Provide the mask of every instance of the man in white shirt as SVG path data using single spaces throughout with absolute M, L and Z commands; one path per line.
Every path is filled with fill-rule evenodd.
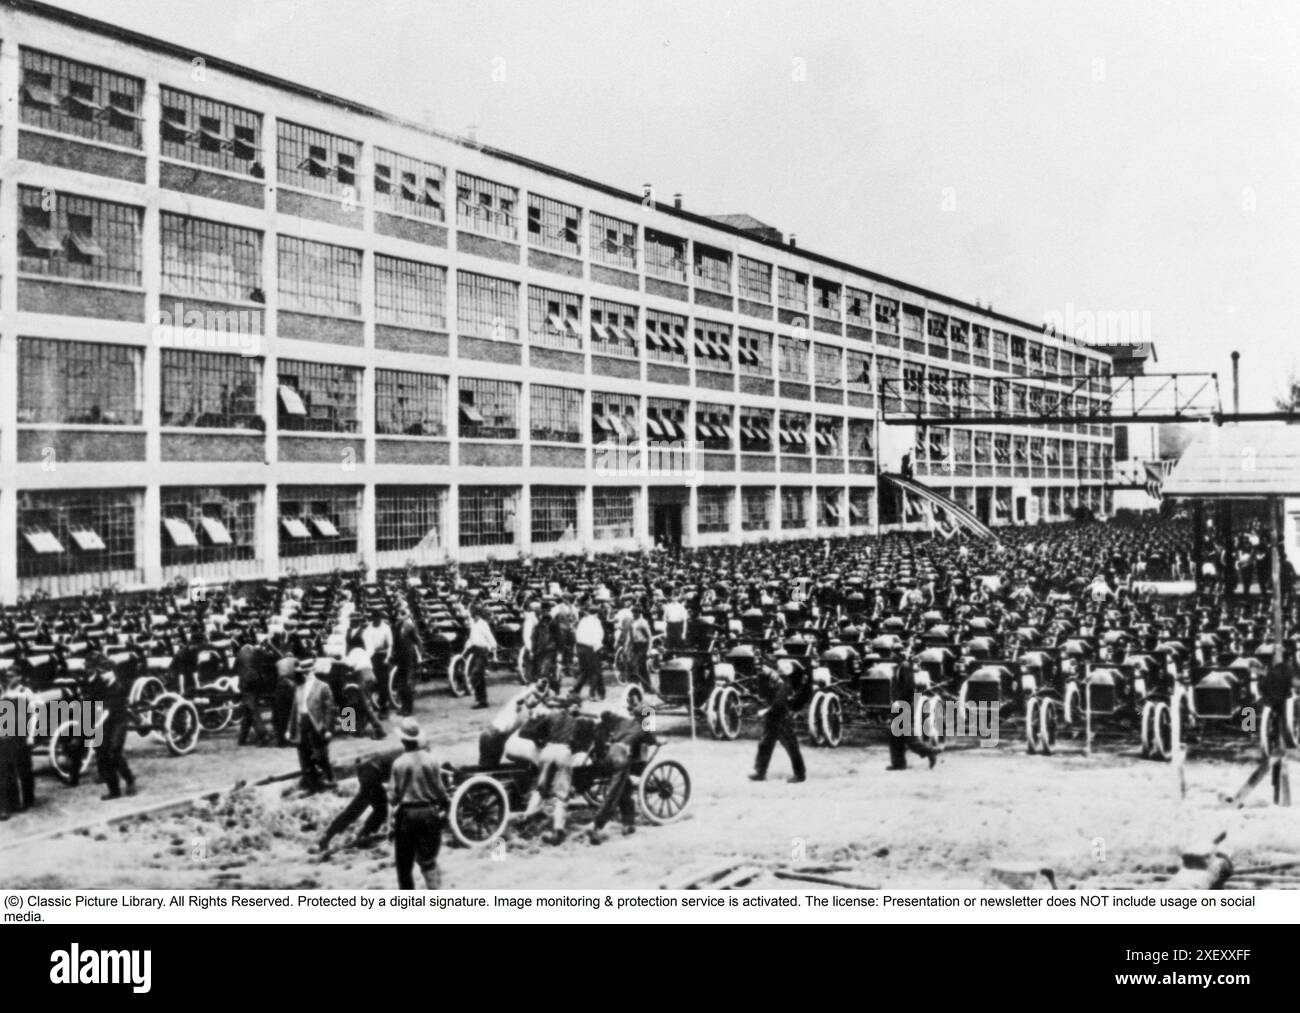
M 686 608 L 677 595 L 673 595 L 663 607 L 663 617 L 666 627 L 666 647 L 670 650 L 680 650 L 684 648 L 684 635 L 687 618 L 687 612 Z
M 479 746 L 479 767 L 490 768 L 500 765 L 509 739 L 522 726 L 529 716 L 531 708 L 537 701 L 537 696 L 532 688 L 526 688 L 514 694 L 510 700 L 500 708 L 480 735 Z
M 540 602 L 533 601 L 528 604 L 523 616 L 521 632 L 521 670 L 526 681 L 531 683 L 534 679 L 534 671 L 533 642 L 540 615 Z
M 596 605 L 590 604 L 578 624 L 575 635 L 579 674 L 574 687 L 575 694 L 580 693 L 584 686 L 589 688 L 591 698 L 603 700 L 606 696 L 600 655 L 605 639 L 605 630 Z
M 370 625 L 364 627 L 361 633 L 365 651 L 369 654 L 374 675 L 377 682 L 381 719 L 387 717 L 392 706 L 389 675 L 392 657 L 393 639 L 391 628 L 385 620 L 383 610 L 373 607 L 370 611 Z
M 486 686 L 486 673 L 488 662 L 497 649 L 497 643 L 492 632 L 484 611 L 481 607 L 475 607 L 466 645 L 467 659 L 467 674 L 476 702 L 471 709 L 486 709 L 489 705 Z

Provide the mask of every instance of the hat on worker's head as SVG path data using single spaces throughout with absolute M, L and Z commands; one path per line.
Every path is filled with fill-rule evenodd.
M 316 667 L 316 659 L 311 657 L 304 657 L 297 660 L 297 673 L 304 675 L 309 674 L 314 672 Z
M 402 742 L 411 744 L 424 745 L 424 734 L 417 720 L 411 716 L 402 720 L 399 730 L 399 736 Z

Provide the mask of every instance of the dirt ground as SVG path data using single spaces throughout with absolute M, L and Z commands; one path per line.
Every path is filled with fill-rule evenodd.
M 1266 785 L 1239 811 L 1222 804 L 1220 794 L 1236 792 L 1251 769 L 1247 754 L 1228 751 L 1190 757 L 1182 800 L 1173 767 L 1140 759 L 1131 742 L 1104 744 L 1090 758 L 1066 741 L 1053 757 L 1028 756 L 1010 728 L 997 748 L 955 745 L 933 771 L 917 759 L 906 772 L 887 772 L 888 752 L 881 737 L 856 735 L 837 750 L 805 748 L 810 780 L 798 786 L 786 783 L 787 765 L 779 748 L 768 782 L 750 783 L 754 735 L 730 743 L 691 738 L 685 718 L 664 718 L 665 754 L 683 761 L 692 776 L 692 801 L 680 821 L 660 828 L 642 820 L 635 834 L 592 846 L 582 832 L 594 814 L 575 806 L 568 841 L 556 847 L 541 843 L 542 820 L 517 828 L 500 847 L 470 851 L 446 839 L 442 862 L 447 889 L 562 888 L 650 889 L 680 884 L 689 873 L 734 858 L 769 869 L 784 865 L 832 865 L 857 883 L 894 887 L 986 886 L 991 865 L 1029 863 L 1053 869 L 1059 885 L 1120 885 L 1128 874 L 1171 869 L 1184 848 L 1203 848 L 1224 830 L 1238 865 L 1300 850 L 1300 810 L 1269 806 Z M 237 784 L 294 769 L 292 751 L 235 747 L 232 730 L 204 741 L 191 757 L 172 758 L 156 744 L 133 739 L 130 756 L 145 791 L 134 799 L 101 803 L 99 784 L 64 789 L 50 774 L 38 774 L 38 806 L 0 827 L 0 886 L 48 888 L 387 888 L 395 885 L 390 845 L 384 841 L 354 848 L 349 835 L 326 857 L 311 850 L 324 825 L 346 802 L 355 781 L 343 781 L 337 792 L 304 798 L 291 781 L 230 790 Z M 430 689 L 420 700 L 420 718 L 440 759 L 469 764 L 485 713 Z M 156 814 L 114 819 L 154 802 L 185 798 L 207 790 L 222 794 Z M 375 748 L 368 739 L 337 743 L 335 763 Z M 762 886 L 808 889 L 807 885 L 767 879 Z M 492 699 L 504 700 L 510 687 L 498 682 Z M 71 829 L 94 818 L 105 823 Z

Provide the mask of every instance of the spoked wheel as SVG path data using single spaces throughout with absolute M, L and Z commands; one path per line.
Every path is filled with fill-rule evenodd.
M 621 647 L 615 652 L 614 663 L 614 672 L 615 678 L 618 684 L 623 685 L 629 682 L 628 675 L 629 653 L 625 647 Z
M 227 728 L 234 719 L 237 707 L 233 700 L 225 700 L 220 702 L 207 704 L 199 712 L 199 720 L 203 731 L 212 734 L 220 732 Z
M 1274 706 L 1266 704 L 1261 710 L 1258 727 L 1258 735 L 1260 747 L 1266 756 L 1272 756 L 1284 746 L 1283 737 L 1283 716 Z
M 466 697 L 470 691 L 468 675 L 468 659 L 462 654 L 452 658 L 448 670 L 449 687 L 453 695 L 457 697 Z
M 1156 701 L 1152 709 L 1152 747 L 1154 756 L 1161 760 L 1169 760 L 1173 754 L 1173 715 L 1169 704 L 1163 701 Z
M 719 716 L 719 705 L 725 687 L 715 687 L 711 692 L 706 702 L 705 709 L 707 722 L 710 733 L 715 740 L 723 737 Z
M 718 703 L 717 719 L 721 737 L 727 740 L 735 740 L 740 734 L 742 722 L 742 705 L 739 691 L 733 686 L 728 685 L 721 688 Z
M 1039 712 L 1043 702 L 1040 698 L 1032 696 L 1026 701 L 1025 724 L 1027 750 L 1029 754 L 1036 754 L 1039 750 L 1039 728 L 1040 716 Z
M 686 768 L 676 760 L 664 759 L 655 761 L 648 766 L 641 777 L 638 789 L 638 796 L 642 811 L 653 824 L 662 825 L 677 820 L 688 806 L 691 794 L 691 782 Z
M 814 694 L 807 708 L 807 726 L 812 745 L 821 746 L 825 744 L 818 714 L 824 691 L 818 690 Z
M 589 786 L 582 790 L 581 794 L 588 805 L 599 810 L 603 805 L 608 794 L 610 781 L 609 777 L 594 777 Z
M 84 774 L 90 767 L 95 748 L 77 734 L 79 721 L 69 720 L 60 724 L 51 737 L 49 743 L 49 755 L 51 766 L 59 780 L 66 784 L 71 782 L 73 771 L 76 765 L 75 758 L 80 748 L 81 754 L 80 769 L 79 773 Z
M 1076 682 L 1070 682 L 1066 685 L 1063 698 L 1062 721 L 1066 726 L 1075 724 L 1080 713 L 1080 703 L 1079 688 Z
M 625 706 L 629 711 L 638 710 L 643 706 L 644 698 L 644 693 L 642 689 L 639 685 L 634 684 L 627 687 L 624 696 L 624 702 Z
M 826 692 L 821 694 L 821 698 L 817 711 L 817 723 L 820 729 L 823 743 L 830 748 L 835 748 L 839 746 L 842 740 L 843 730 L 843 708 L 840 698 L 834 692 Z
M 193 702 L 179 698 L 168 709 L 162 721 L 161 733 L 167 748 L 172 755 L 177 756 L 185 755 L 193 751 L 199 740 L 201 724 L 199 713 Z
M 151 708 L 159 698 L 167 692 L 161 679 L 153 676 L 145 676 L 134 680 L 131 686 L 128 700 L 131 705 L 139 705 Z M 142 724 L 135 729 L 138 734 L 143 737 L 151 733 L 151 728 Z
M 478 774 L 470 778 L 459 786 L 453 796 L 450 809 L 450 822 L 453 835 L 458 842 L 467 847 L 478 847 L 491 843 L 504 833 L 510 813 L 509 801 L 504 786 L 489 775 Z
M 1057 715 L 1052 700 L 1044 698 L 1040 700 L 1038 712 L 1039 722 L 1038 745 L 1041 752 L 1045 755 L 1051 755 L 1055 748 L 1057 740 Z

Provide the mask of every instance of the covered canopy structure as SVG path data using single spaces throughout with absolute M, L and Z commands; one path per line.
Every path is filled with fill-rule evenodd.
M 1237 423 L 1204 426 L 1194 437 L 1164 483 L 1162 493 L 1166 496 L 1196 499 L 1232 499 L 1300 496 L 1300 427 L 1283 423 Z

